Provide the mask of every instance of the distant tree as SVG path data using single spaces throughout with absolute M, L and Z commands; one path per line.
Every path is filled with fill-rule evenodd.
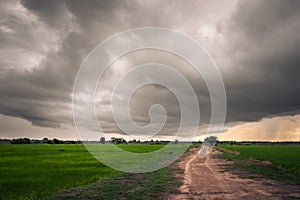
M 24 138 L 25 145 L 26 144 L 30 144 L 31 142 L 32 141 L 28 138 Z
M 8 139 L 0 139 L 0 145 L 3 144 L 11 144 L 12 140 Z
M 135 139 L 131 139 L 133 140 L 129 140 L 128 143 L 132 144 L 136 144 L 137 142 L 137 140 Z
M 174 144 L 178 144 L 180 142 L 176 139 L 175 138 Z
M 63 142 L 55 138 L 53 140 L 54 144 L 61 144 Z
M 18 139 L 13 139 L 11 143 L 12 144 L 30 144 L 31 142 L 29 138 L 16 138 Z
M 116 144 L 116 140 L 117 141 L 115 137 L 112 137 L 111 139 L 111 143 Z
M 19 141 L 21 140 L 17 139 L 13 139 L 11 142 L 11 144 L 20 144 Z
M 49 140 L 48 139 L 47 144 L 54 144 L 54 141 L 53 140 Z
M 124 139 L 122 138 L 121 138 L 112 137 L 111 140 L 112 143 L 115 144 L 123 144 L 128 142 Z
M 217 141 L 217 137 L 213 136 L 212 136 L 205 138 L 204 143 L 212 145 L 215 145 Z
M 53 140 L 49 140 L 48 139 L 47 144 L 54 144 Z
M 105 144 L 105 137 L 101 137 L 100 139 L 100 143 L 103 144 Z
M 47 143 L 49 139 L 47 138 L 43 138 L 42 142 L 43 140 L 43 143 Z
M 30 141 L 32 145 L 33 144 L 39 144 L 43 143 L 42 140 L 35 139 Z

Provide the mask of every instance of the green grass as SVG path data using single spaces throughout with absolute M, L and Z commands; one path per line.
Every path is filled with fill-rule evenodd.
M 0 163 L 0 171 L 1 175 L 0 184 L 0 199 L 8 200 L 9 199 L 40 199 L 61 190 L 94 182 L 100 179 L 114 178 L 125 174 L 108 167 L 102 164 L 98 161 L 87 151 L 83 145 L 44 145 L 0 145 L 0 154 L 1 158 Z M 122 145 L 119 147 L 134 152 L 147 152 L 156 150 L 162 147 L 162 145 Z
M 137 144 L 121 144 L 119 145 L 118 146 L 118 147 L 125 150 L 130 152 L 141 153 L 145 153 L 155 151 L 160 149 L 166 145 L 153 145 Z
M 225 151 L 221 157 L 235 161 L 235 166 L 240 167 L 252 172 L 263 174 L 274 179 L 281 180 L 290 181 L 300 183 L 300 145 L 219 145 L 218 148 L 223 149 L 240 152 L 240 155 L 235 155 L 227 151 Z M 263 161 L 269 161 L 274 165 L 270 166 L 266 166 L 255 163 L 252 159 Z
M 157 171 L 149 173 L 137 174 L 129 174 L 127 173 L 121 176 L 102 181 L 97 182 L 92 184 L 80 187 L 70 189 L 65 191 L 61 191 L 47 198 L 47 200 L 57 200 L 78 199 L 82 200 L 121 199 L 129 199 L 133 200 L 144 199 L 162 199 L 162 196 L 170 192 L 175 193 L 177 188 L 181 183 L 174 177 L 173 170 L 170 166 Z

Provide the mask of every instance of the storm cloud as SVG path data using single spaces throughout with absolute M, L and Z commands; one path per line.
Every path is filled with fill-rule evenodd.
M 29 120 L 33 126 L 48 127 L 60 130 L 67 126 L 73 126 L 72 103 L 72 90 L 77 71 L 84 59 L 94 47 L 108 37 L 119 32 L 138 27 L 157 27 L 168 28 L 182 32 L 202 44 L 220 69 L 226 89 L 228 106 L 226 122 L 230 125 L 242 122 L 254 122 L 266 117 L 286 115 L 295 115 L 300 113 L 300 35 L 300 2 L 296 0 L 277 0 L 267 1 L 261 0 L 215 1 L 142 1 L 138 0 L 128 1 L 115 0 L 109 1 L 76 1 L 14 0 L 1 2 L 0 13 L 0 114 Z M 197 94 L 201 111 L 201 127 L 207 127 L 210 117 L 210 104 L 209 94 L 202 78 L 196 75 L 188 63 L 174 55 L 164 52 L 146 50 L 132 53 L 122 57 L 111 66 L 101 81 L 97 93 L 97 112 L 98 118 L 106 132 L 123 134 L 113 119 L 110 104 L 110 96 L 114 86 L 120 77 L 134 66 L 150 62 L 162 63 L 173 67 L 187 77 Z M 144 125 L 149 123 L 148 109 L 153 104 L 159 103 L 165 106 L 168 116 L 167 123 L 161 134 L 165 136 L 176 131 L 180 118 L 180 109 L 174 95 L 165 88 L 153 85 L 143 88 L 134 95 L 130 105 L 132 117 L 137 124 Z M 9 137 L 9 133 L 2 133 L 0 126 L 1 137 Z

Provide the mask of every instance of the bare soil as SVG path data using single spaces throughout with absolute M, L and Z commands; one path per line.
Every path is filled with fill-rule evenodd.
M 200 159 L 198 156 L 198 149 L 193 149 L 186 153 L 177 164 L 177 168 L 184 170 L 183 174 L 177 174 L 178 177 L 182 179 L 182 185 L 179 189 L 180 193 L 168 196 L 168 199 L 223 199 L 265 199 L 300 199 L 300 185 L 291 185 L 266 178 L 261 175 L 252 174 L 241 170 L 229 168 L 228 165 L 232 165 L 232 161 L 228 161 L 217 157 L 216 155 L 221 153 L 220 151 L 214 150 L 205 157 Z

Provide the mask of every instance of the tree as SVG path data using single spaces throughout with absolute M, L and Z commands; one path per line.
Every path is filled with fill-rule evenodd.
M 112 143 L 114 144 L 118 144 L 127 143 L 127 141 L 125 139 L 121 138 L 112 137 L 111 140 Z
M 177 139 L 175 139 L 174 144 L 178 144 L 179 143 Z
M 17 139 L 13 139 L 11 143 L 12 144 L 30 144 L 31 142 L 29 138 L 19 138 Z
M 47 143 L 49 139 L 47 138 L 43 138 L 42 142 L 43 140 L 43 143 Z
M 217 137 L 213 136 L 212 136 L 205 138 L 204 143 L 212 145 L 215 145 L 217 141 Z
M 49 140 L 48 139 L 47 144 L 54 144 L 53 140 Z
M 55 138 L 53 140 L 54 144 L 58 144 L 63 143 L 61 141 Z
M 30 144 L 31 142 L 29 138 L 24 138 L 24 143 L 26 144 Z
M 103 144 L 105 144 L 105 137 L 101 137 L 100 139 L 100 143 Z

